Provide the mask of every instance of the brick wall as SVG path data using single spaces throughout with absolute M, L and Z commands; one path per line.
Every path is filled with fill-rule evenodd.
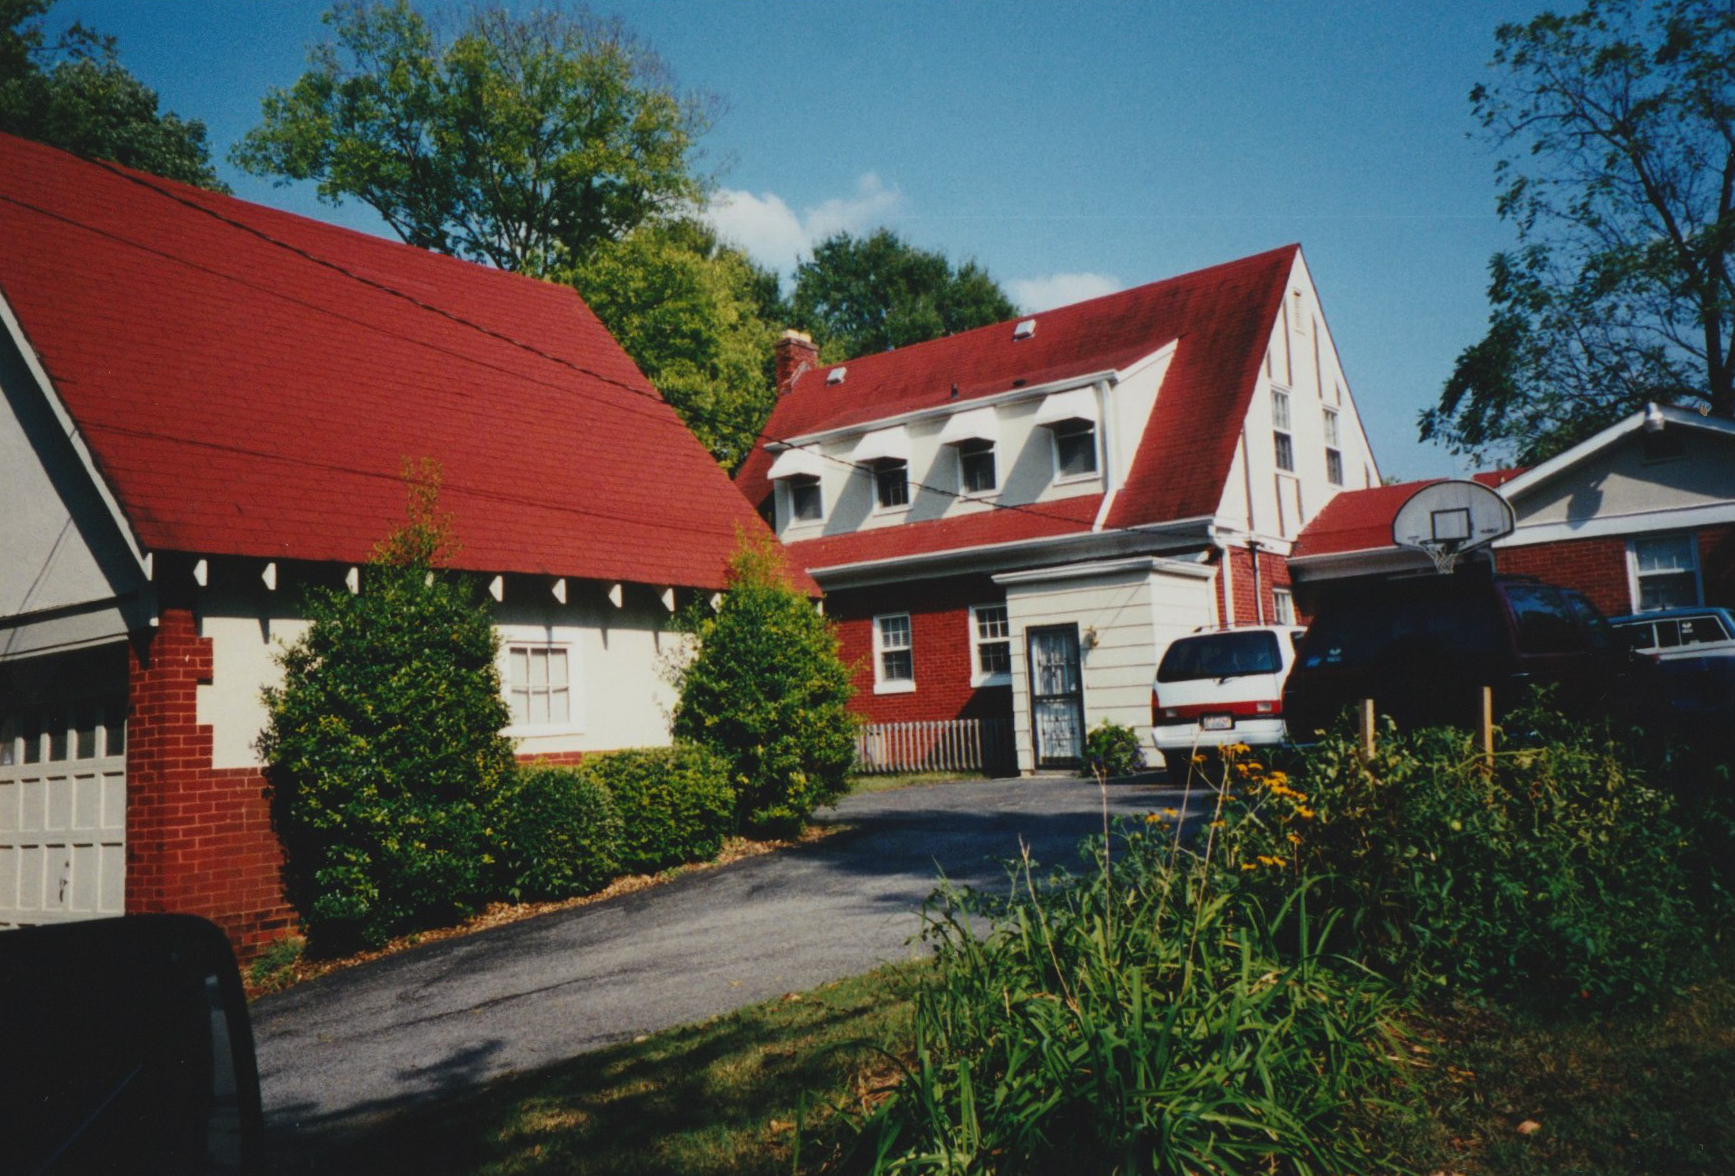
M 1496 555 L 1499 572 L 1527 575 L 1584 592 L 1607 616 L 1630 613 L 1635 606 L 1628 577 L 1626 536 L 1556 542 L 1499 549 Z M 1696 532 L 1704 603 L 1735 608 L 1735 526 L 1702 528 Z
M 1011 717 L 1011 687 L 973 687 L 969 607 L 1004 602 L 1004 591 L 985 575 L 972 575 L 832 592 L 826 596 L 826 612 L 838 629 L 843 660 L 854 667 L 855 698 L 851 709 L 871 722 Z M 873 616 L 902 612 L 910 613 L 915 691 L 897 694 L 874 694 Z
M 1259 623 L 1275 623 L 1274 589 L 1291 587 L 1287 559 L 1266 549 L 1257 552 L 1259 576 L 1256 602 L 1254 578 L 1254 553 L 1244 548 L 1230 547 L 1218 558 L 1225 559 L 1232 579 L 1234 615 L 1230 623 L 1243 625 Z M 1220 576 L 1218 591 L 1218 614 L 1220 618 L 1226 615 Z
M 1697 533 L 1702 584 L 1706 604 L 1735 609 L 1735 525 L 1702 529 Z
M 212 729 L 196 722 L 196 688 L 212 680 L 212 642 L 198 636 L 190 608 L 163 608 L 159 626 L 134 642 L 129 655 L 129 712 L 127 755 L 127 913 L 182 912 L 205 916 L 223 928 L 243 961 L 294 927 L 295 918 L 281 891 L 281 848 L 272 829 L 263 775 L 258 769 L 212 769 Z
M 1626 540 L 1620 537 L 1562 541 L 1496 549 L 1496 568 L 1500 573 L 1536 576 L 1539 580 L 1582 591 L 1604 615 L 1613 616 L 1631 612 L 1633 607 L 1627 573 Z

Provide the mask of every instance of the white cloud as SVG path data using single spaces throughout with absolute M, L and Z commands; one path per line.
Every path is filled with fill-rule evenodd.
M 1060 273 L 1036 278 L 1014 279 L 1005 283 L 1008 294 L 1026 313 L 1034 313 L 1112 293 L 1124 288 L 1122 282 L 1113 275 L 1088 272 L 1075 273 Z
M 744 249 L 754 260 L 786 276 L 792 273 L 799 258 L 811 255 L 813 245 L 841 231 L 855 233 L 893 214 L 903 199 L 896 187 L 887 188 L 874 172 L 859 177 L 854 195 L 830 199 L 797 212 L 775 193 L 755 194 L 741 190 L 719 189 L 706 211 L 706 218 L 720 236 Z

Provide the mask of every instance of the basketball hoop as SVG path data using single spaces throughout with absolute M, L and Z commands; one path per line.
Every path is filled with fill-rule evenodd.
M 1438 574 L 1452 574 L 1461 556 L 1486 546 L 1515 529 L 1515 515 L 1509 503 L 1498 491 L 1471 480 L 1446 480 L 1421 487 L 1398 509 L 1393 522 L 1393 541 L 1396 546 L 1419 551 L 1429 558 Z

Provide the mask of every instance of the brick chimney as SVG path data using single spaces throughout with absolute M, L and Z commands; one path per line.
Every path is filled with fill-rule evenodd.
M 789 390 L 795 379 L 818 364 L 818 349 L 807 333 L 793 329 L 786 329 L 774 346 L 776 391 L 781 395 Z

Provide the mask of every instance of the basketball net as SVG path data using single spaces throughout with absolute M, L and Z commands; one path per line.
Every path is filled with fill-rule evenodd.
M 1413 547 L 1422 551 L 1430 558 L 1438 574 L 1450 574 L 1454 572 L 1456 563 L 1462 552 L 1460 540 L 1422 540 L 1415 543 Z

